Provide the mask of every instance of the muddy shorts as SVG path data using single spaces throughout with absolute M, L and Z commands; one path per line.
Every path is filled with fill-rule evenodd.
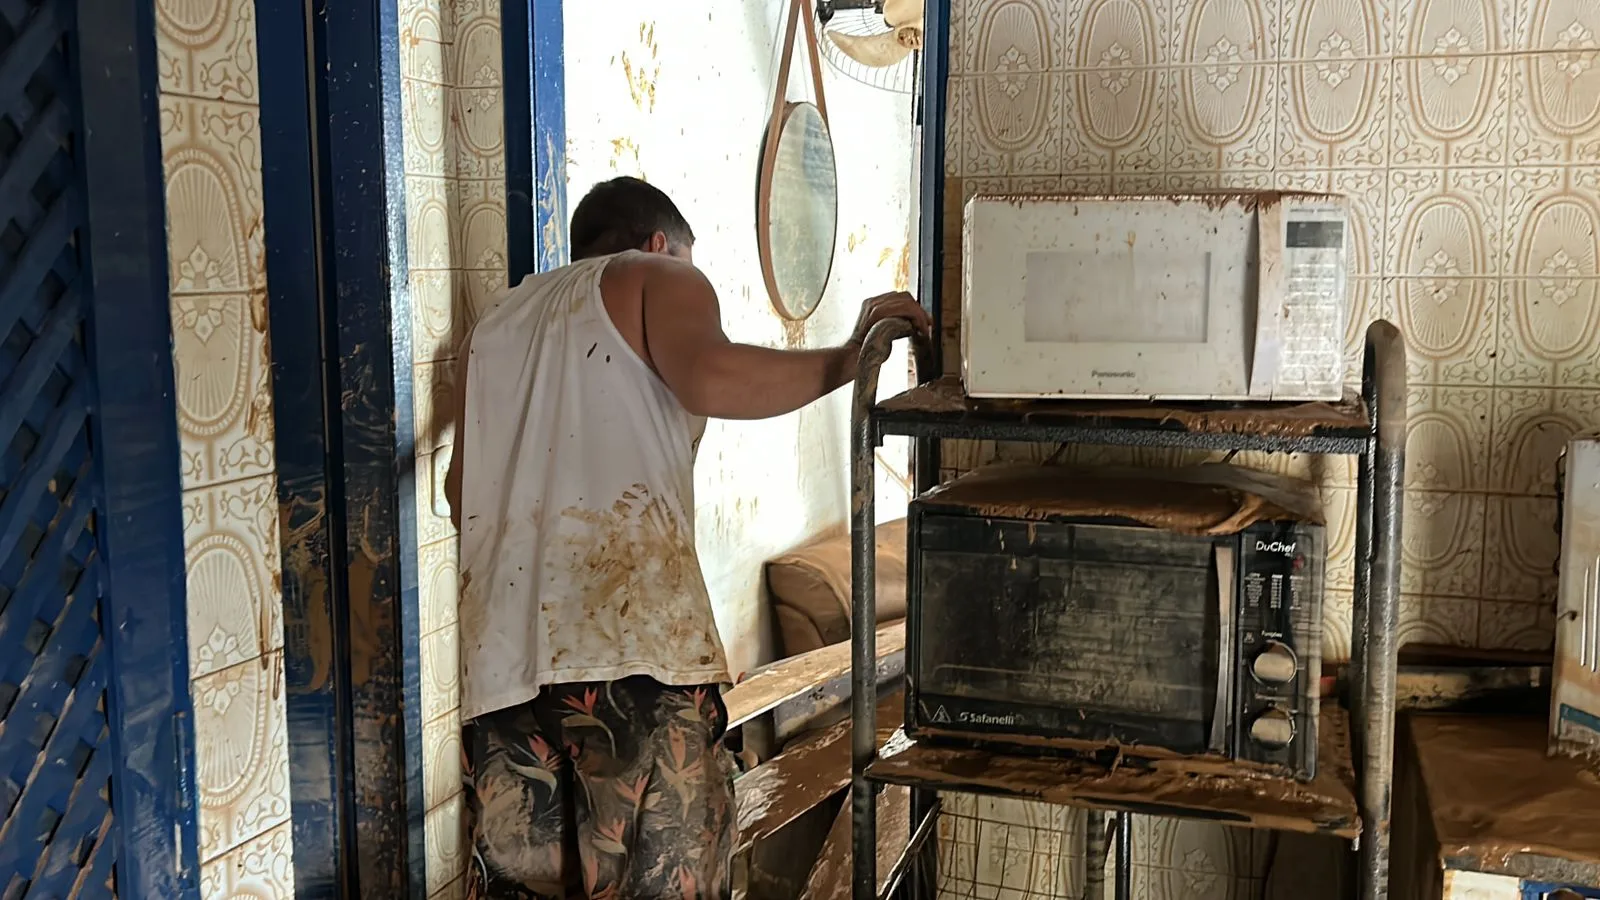
M 490 713 L 468 722 L 463 731 L 467 812 L 472 854 L 467 896 L 479 900 L 581 897 L 626 900 L 640 898 L 724 898 L 730 895 L 729 865 L 734 835 L 731 757 L 720 743 L 728 719 L 717 688 L 664 686 L 646 677 L 636 677 L 614 682 L 551 686 L 529 703 Z

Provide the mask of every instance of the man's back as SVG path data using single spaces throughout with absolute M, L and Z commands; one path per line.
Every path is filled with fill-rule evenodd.
M 623 322 L 637 337 L 629 342 L 607 310 L 639 310 L 638 287 L 605 273 L 614 260 L 623 272 L 631 259 L 626 255 L 586 260 L 527 279 L 480 320 L 467 346 L 465 404 L 461 425 L 461 560 L 464 582 L 460 615 L 464 718 L 529 701 L 546 684 L 611 681 L 642 674 L 666 684 L 716 684 L 730 681 L 694 547 L 692 457 L 705 420 L 690 416 L 635 348 L 643 333 Z M 602 301 L 602 278 L 612 296 L 632 291 L 621 303 Z

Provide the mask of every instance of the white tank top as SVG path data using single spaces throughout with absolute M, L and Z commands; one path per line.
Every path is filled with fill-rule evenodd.
M 533 699 L 543 685 L 649 676 L 665 684 L 728 684 L 725 656 L 694 546 L 693 460 L 706 421 L 688 414 L 668 388 L 620 336 L 601 300 L 600 281 L 610 256 L 530 276 L 483 316 L 472 331 L 467 371 L 462 496 L 460 633 L 462 714 L 467 719 Z

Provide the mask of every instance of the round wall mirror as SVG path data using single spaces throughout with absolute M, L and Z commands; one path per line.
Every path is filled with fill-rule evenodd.
M 827 285 L 834 256 L 837 221 L 837 187 L 835 157 L 827 122 L 817 106 L 807 102 L 794 102 L 784 105 L 773 142 L 771 127 L 763 139 L 757 201 L 758 248 L 768 292 L 779 315 L 792 320 L 804 320 L 816 309 Z

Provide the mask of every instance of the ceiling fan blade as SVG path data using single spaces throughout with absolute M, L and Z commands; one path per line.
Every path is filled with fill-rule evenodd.
M 869 67 L 882 68 L 897 64 L 908 56 L 911 50 L 900 43 L 892 31 L 868 36 L 852 35 L 830 30 L 827 35 L 844 54 L 853 60 Z

